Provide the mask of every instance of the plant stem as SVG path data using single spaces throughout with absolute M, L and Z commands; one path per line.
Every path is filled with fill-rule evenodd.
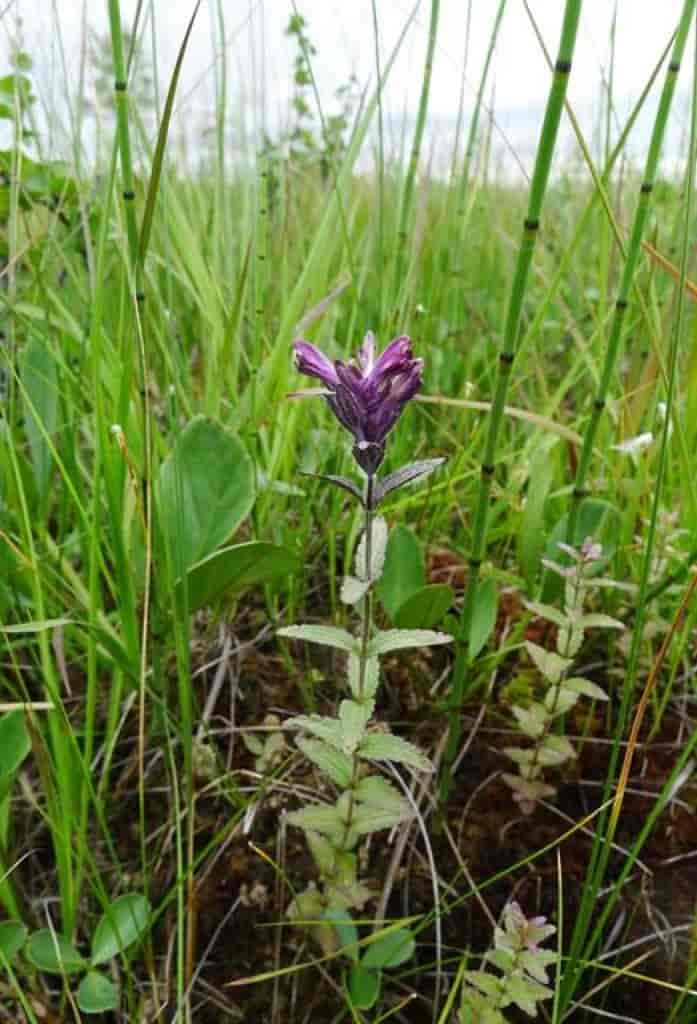
M 616 301 L 610 334 L 600 381 L 586 430 L 577 469 L 567 527 L 566 542 L 574 545 L 581 500 L 587 495 L 586 483 L 600 418 L 605 408 L 623 333 L 623 327 L 630 294 L 641 250 L 641 246 L 649 210 L 650 198 L 654 185 L 666 127 L 695 4 L 694 0 L 685 0 L 666 75 L 655 120 L 624 265 Z
M 531 183 L 529 202 L 511 290 L 505 323 L 502 349 L 499 355 L 498 379 L 488 425 L 484 459 L 482 463 L 477 507 L 474 521 L 469 573 L 458 631 L 453 684 L 449 712 L 449 733 L 441 782 L 441 795 L 446 798 L 450 787 L 450 768 L 455 758 L 461 733 L 459 710 L 464 697 L 469 667 L 468 643 L 480 570 L 486 547 L 488 514 L 498 440 L 503 420 L 505 401 L 518 341 L 523 304 L 539 223 L 567 88 L 580 16 L 582 0 L 566 0 L 557 60 L 555 66 Z
M 373 612 L 372 584 L 365 594 L 359 660 L 359 674 L 358 697 L 360 703 L 363 699 L 368 659 L 368 650 L 371 637 Z M 374 499 L 374 476 L 370 475 L 367 479 L 365 493 L 365 554 L 364 577 L 369 581 L 371 574 L 372 550 L 372 536 L 374 513 L 373 503 Z M 349 794 L 349 803 L 342 845 L 342 849 L 346 842 L 351 829 L 355 801 L 354 796 L 360 765 L 360 759 L 356 751 L 352 756 L 352 775 Z

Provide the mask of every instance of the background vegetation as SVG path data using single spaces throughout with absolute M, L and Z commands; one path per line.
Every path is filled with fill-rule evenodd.
M 223 73 L 217 77 L 215 130 L 195 172 L 178 164 L 172 115 L 180 68 L 136 72 L 136 56 L 152 43 L 140 20 L 126 32 L 117 0 L 109 0 L 110 33 L 86 46 L 76 89 L 66 88 L 74 131 L 72 160 L 56 160 L 37 106 L 32 55 L 14 45 L 12 66 L 0 80 L 0 118 L 11 142 L 0 154 L 0 623 L 3 715 L 0 719 L 0 1011 L 7 1020 L 77 1020 L 92 1012 L 117 1021 L 487 1020 L 463 996 L 465 974 L 493 944 L 493 926 L 511 900 L 555 922 L 559 956 L 552 999 L 532 1009 L 551 1022 L 606 1019 L 687 1024 L 697 1019 L 694 884 L 694 622 L 697 407 L 693 178 L 697 117 L 694 0 L 683 11 L 626 123 L 617 123 L 611 73 L 599 89 L 597 129 L 573 160 L 550 173 L 558 120 L 575 118 L 564 97 L 582 2 L 567 1 L 531 183 L 501 174 L 492 158 L 488 60 L 472 119 L 458 118 L 448 172 L 430 169 L 427 123 L 440 5 L 430 0 L 430 39 L 417 120 L 389 147 L 380 102 L 389 59 L 370 86 L 347 80 L 326 115 L 314 82 L 312 28 L 297 10 L 287 28 L 297 51 L 288 126 L 261 140 L 253 160 L 230 161 L 224 145 L 230 98 Z M 284 917 L 291 899 L 313 876 L 305 846 L 284 818 L 318 783 L 280 727 L 291 713 L 326 712 L 338 703 L 342 662 L 275 636 L 276 627 L 299 621 L 344 625 L 351 620 L 339 592 L 362 526 L 346 495 L 315 476 L 352 473 L 349 447 L 321 401 L 296 401 L 290 342 L 303 335 L 337 358 L 352 355 L 369 327 L 382 342 L 409 333 L 425 363 L 425 387 L 390 439 L 386 471 L 417 458 L 448 456 L 446 469 L 384 503 L 392 534 L 378 612 L 382 624 L 431 625 L 454 634 L 455 646 L 387 660 L 380 718 L 429 753 L 439 771 L 410 785 L 419 814 L 392 838 L 380 832 L 362 852 L 373 895 L 361 927 L 407 924 L 417 939 L 413 956 L 386 975 L 379 1004 L 363 1012 L 345 986 L 346 956 L 320 953 L 312 937 Z M 501 774 L 512 769 L 503 749 L 527 734 L 512 710 L 533 706 L 545 685 L 528 644 L 554 651 L 565 605 L 563 582 L 548 561 L 566 563 L 560 541 L 579 547 L 588 536 L 601 546 L 574 669 L 611 698 L 584 700 L 553 727 L 576 751 L 555 776 L 556 795 L 524 814 Z M 677 75 L 692 97 L 677 173 L 665 174 L 665 131 L 674 119 Z M 626 156 L 636 119 L 652 97 L 660 96 L 648 151 L 637 164 Z M 81 150 L 81 124 L 95 123 L 94 159 Z

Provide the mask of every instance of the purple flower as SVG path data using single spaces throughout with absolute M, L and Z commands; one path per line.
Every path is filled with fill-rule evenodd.
M 370 477 L 374 474 L 384 457 L 385 439 L 399 417 L 406 403 L 414 396 L 421 386 L 423 361 L 412 357 L 412 341 L 405 335 L 393 340 L 376 359 L 374 335 L 368 332 L 360 349 L 357 362 L 332 361 L 307 341 L 295 341 L 294 353 L 297 369 L 305 375 L 319 379 L 325 385 L 319 393 L 324 397 L 337 418 L 355 439 L 353 453 L 358 463 Z

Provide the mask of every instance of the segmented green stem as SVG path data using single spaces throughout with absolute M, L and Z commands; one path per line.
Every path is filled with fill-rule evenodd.
M 397 243 L 397 252 L 395 266 L 395 277 L 393 294 L 395 303 L 399 303 L 407 250 L 417 168 L 424 134 L 429 98 L 433 64 L 437 35 L 440 0 L 431 0 L 431 8 L 426 58 L 422 80 L 418 112 L 401 203 Z
M 115 78 L 114 87 L 116 117 L 122 179 L 122 195 L 124 206 L 131 272 L 133 280 L 134 295 L 137 301 L 142 302 L 144 298 L 142 290 L 142 265 L 140 257 L 139 232 L 135 213 L 135 190 L 129 122 L 128 73 L 124 54 L 122 28 L 119 0 L 108 0 L 110 30 Z
M 449 788 L 449 771 L 456 754 L 461 731 L 459 709 L 464 696 L 469 663 L 468 642 L 480 569 L 486 548 L 488 512 L 499 436 L 503 419 L 505 401 L 518 340 L 523 303 L 547 185 L 571 68 L 582 4 L 582 0 L 566 0 L 559 47 L 533 172 L 528 207 L 509 300 L 499 361 L 498 379 L 489 419 L 484 458 L 482 463 L 478 499 L 474 522 L 469 574 L 458 632 L 451 705 L 449 713 L 449 735 L 444 762 L 445 772 L 441 782 L 445 797 Z
M 643 554 L 635 621 L 628 661 L 603 795 L 604 802 L 613 794 L 617 784 L 617 769 L 622 751 L 621 743 L 633 700 L 643 640 L 643 631 L 646 615 L 649 575 L 654 553 L 659 506 L 663 482 L 666 474 L 671 413 L 676 388 L 679 347 L 683 319 L 697 148 L 697 38 L 693 71 L 690 141 L 685 188 L 686 199 L 684 216 L 679 288 L 676 314 L 669 353 L 666 401 L 667 409 L 664 421 L 649 523 Z M 583 890 L 583 896 L 572 932 L 569 956 L 569 962 L 580 966 L 565 973 L 560 990 L 560 1015 L 569 1006 L 582 974 L 580 964 L 591 960 L 601 940 L 604 928 L 622 890 L 622 879 L 609 889 L 600 914 L 595 917 L 599 894 L 611 852 L 616 823 L 615 808 L 608 823 L 606 810 L 596 825 L 597 835 L 603 839 L 595 842 Z M 695 12 L 695 0 L 686 0 L 676 40 L 676 46 L 681 29 L 687 37 L 690 21 Z M 626 860 L 623 874 L 628 873 L 651 830 L 644 829 Z M 672 793 L 672 783 L 668 781 L 662 791 L 659 804 L 664 794 Z M 592 923 L 592 934 L 587 938 Z
M 654 124 L 639 195 L 616 301 L 601 377 L 585 432 L 577 469 L 567 527 L 567 543 L 573 545 L 582 498 L 587 496 L 587 478 L 600 418 L 605 408 L 623 334 L 623 325 L 639 257 L 667 123 L 691 20 L 695 8 L 694 0 L 685 0 L 666 75 Z

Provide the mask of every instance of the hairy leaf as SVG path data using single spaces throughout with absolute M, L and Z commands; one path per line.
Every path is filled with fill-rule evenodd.
M 429 474 L 444 464 L 446 458 L 433 458 L 433 459 L 417 461 L 404 466 L 390 474 L 376 484 L 374 500 L 376 505 L 394 490 Z
M 418 748 L 401 738 L 388 733 L 375 732 L 367 735 L 362 742 L 358 751 L 361 757 L 377 761 L 390 761 L 409 765 L 423 771 L 429 771 L 433 769 L 430 761 Z
M 370 643 L 369 652 L 372 657 L 382 655 L 392 651 L 438 645 L 452 642 L 453 638 L 451 635 L 430 630 L 408 630 L 392 629 L 377 634 Z
M 345 630 L 336 627 L 316 625 L 292 625 L 278 630 L 277 635 L 285 638 L 303 640 L 307 642 L 351 652 L 357 651 L 357 639 Z
M 352 762 L 345 754 L 321 740 L 300 737 L 295 741 L 304 754 L 338 785 L 342 788 L 346 788 L 350 785 L 352 777 Z

